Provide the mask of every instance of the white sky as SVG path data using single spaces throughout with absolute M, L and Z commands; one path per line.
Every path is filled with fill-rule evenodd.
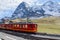
M 22 1 L 24 1 L 30 4 L 30 3 L 37 2 L 37 0 L 0 0 L 0 11 L 7 8 L 7 9 L 12 8 L 14 8 L 19 5 Z M 38 2 L 39 2 L 39 1 L 38 0 Z

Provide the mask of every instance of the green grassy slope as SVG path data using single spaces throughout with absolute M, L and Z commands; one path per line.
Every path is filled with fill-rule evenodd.
M 38 24 L 38 31 L 37 32 L 47 33 L 54 34 L 60 34 L 60 18 L 58 17 L 48 17 L 39 19 L 32 20 L 32 21 Z

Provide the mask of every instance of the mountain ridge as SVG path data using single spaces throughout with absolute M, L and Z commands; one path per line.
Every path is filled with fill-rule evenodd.
M 45 14 L 44 15 L 45 11 L 42 7 L 40 9 L 38 8 L 39 9 L 31 7 L 26 7 L 27 5 L 26 4 L 28 3 L 23 2 L 19 4 L 19 5 L 14 12 L 12 16 L 13 17 L 17 17 L 19 16 L 15 14 L 20 14 L 19 18 L 23 18 L 30 17 L 39 17 L 47 15 L 48 16 L 53 16 L 49 14 L 47 14 L 49 15 Z M 22 14 L 22 15 L 21 16 L 21 14 Z

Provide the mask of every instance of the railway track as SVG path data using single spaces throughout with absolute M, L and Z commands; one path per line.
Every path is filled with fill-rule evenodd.
M 33 34 L 20 32 L 12 31 L 4 30 L 0 30 L 0 32 L 2 32 L 13 35 L 24 38 L 24 39 L 31 40 L 60 40 L 60 35 L 49 34 L 43 33 L 39 33 Z

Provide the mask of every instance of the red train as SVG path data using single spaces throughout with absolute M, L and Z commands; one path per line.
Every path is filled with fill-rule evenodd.
M 7 24 L 0 24 L 0 28 L 3 29 L 13 30 L 17 31 L 28 32 L 33 32 L 33 33 L 37 32 L 37 24 L 33 23 L 28 23 L 24 22 L 26 23 L 22 22 L 24 23 L 15 23 L 9 24 L 11 23 Z

